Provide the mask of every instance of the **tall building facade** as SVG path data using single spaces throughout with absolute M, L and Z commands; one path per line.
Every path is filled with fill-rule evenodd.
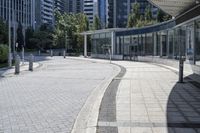
M 106 26 L 107 22 L 108 10 L 108 0 L 99 0 L 98 3 L 98 15 L 101 22 L 102 27 L 105 28 L 106 28 L 107 24 Z
M 83 0 L 65 0 L 65 11 L 69 13 L 78 13 L 83 12 Z
M 21 23 L 24 36 L 25 38 L 25 31 L 28 27 L 32 27 L 35 28 L 35 0 L 0 0 L 0 18 L 1 18 L 5 21 L 10 24 L 10 30 L 11 32 L 10 37 L 11 44 L 13 51 L 14 51 L 17 38 L 17 29 L 20 23 Z
M 42 24 L 46 23 L 44 24 L 53 25 L 54 23 L 54 7 L 55 1 L 53 0 L 36 0 L 36 4 L 35 9 L 36 7 L 35 11 L 36 9 L 36 23 L 38 29 Z
M 9 21 L 9 15 L 10 13 L 11 27 L 15 27 L 15 25 L 16 25 L 20 22 L 25 28 L 30 26 L 34 27 L 35 21 L 35 0 L 0 0 L 0 16 L 3 20 L 8 21 Z
M 83 7 L 83 11 L 84 13 L 88 18 L 90 25 L 92 25 L 94 20 L 95 15 L 98 16 L 98 4 L 97 0 L 84 0 Z
M 65 12 L 66 0 L 55 0 L 55 4 L 54 5 L 55 7 L 54 8 L 60 12 L 63 13 Z
M 140 4 L 140 14 L 143 15 L 144 15 L 146 7 L 149 6 L 151 7 L 153 15 L 154 17 L 157 12 L 157 8 L 152 5 L 148 0 L 108 0 L 108 27 L 110 28 L 117 27 L 121 28 L 122 27 L 126 27 L 129 13 L 130 13 L 132 8 L 132 4 L 136 2 Z

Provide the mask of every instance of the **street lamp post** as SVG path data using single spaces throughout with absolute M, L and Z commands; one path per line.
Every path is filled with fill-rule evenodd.
M 8 66 L 11 67 L 12 65 L 12 60 L 11 47 L 11 0 L 9 0 L 9 27 L 8 25 L 9 31 L 8 29 L 9 33 L 9 48 L 8 61 Z

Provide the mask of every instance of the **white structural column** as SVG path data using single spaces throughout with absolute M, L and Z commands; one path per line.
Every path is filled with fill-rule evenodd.
M 169 48 L 170 50 L 169 46 L 170 48 L 169 40 L 170 42 L 169 38 L 170 40 L 169 36 L 169 32 L 168 30 L 166 35 L 167 41 L 167 55 L 169 58 L 170 54 Z
M 84 38 L 84 57 L 87 57 L 87 35 L 85 33 Z
M 153 41 L 154 47 L 154 56 L 158 55 L 157 54 L 157 33 L 155 32 L 153 33 L 154 43 Z
M 163 40 L 162 33 L 161 31 L 160 36 L 160 57 L 164 56 L 163 55 L 163 45 L 162 40 L 163 42 L 162 38 Z
M 113 32 L 115 31 L 111 32 L 111 55 L 113 56 L 114 55 L 115 43 L 115 32 Z

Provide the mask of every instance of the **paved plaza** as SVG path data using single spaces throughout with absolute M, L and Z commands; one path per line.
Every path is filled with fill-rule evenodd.
M 55 57 L 51 58 L 35 58 L 42 66 L 32 72 L 27 71 L 23 72 L 19 75 L 10 75 L 0 78 L 0 133 L 67 133 L 71 132 L 74 123 L 77 116 L 88 97 L 93 90 L 98 86 L 104 82 L 114 74 L 118 72 L 118 67 L 111 65 L 107 63 L 98 63 L 90 61 L 83 60 L 63 59 L 63 57 Z
M 166 66 L 161 66 L 154 64 L 138 62 L 122 61 L 112 61 L 113 65 L 107 60 L 76 58 L 70 58 L 64 59 L 61 57 L 45 58 L 47 57 L 37 57 L 36 60 L 40 67 L 31 72 L 26 71 L 18 75 L 10 75 L 0 78 L 0 133 L 71 133 L 103 133 L 200 133 L 200 77 L 194 74 L 188 75 L 184 78 L 185 84 L 177 83 L 178 77 L 176 70 Z
M 156 65 L 144 63 L 134 62 L 121 61 L 117 61 L 113 63 L 123 66 L 126 70 L 124 77 L 117 77 L 112 81 L 118 83 L 118 89 L 116 89 L 116 86 L 110 86 L 110 90 L 105 93 L 100 109 L 98 123 L 97 132 L 100 133 L 200 133 L 200 88 L 199 83 L 191 79 L 196 79 L 200 81 L 197 76 L 193 75 L 185 78 L 185 83 L 181 84 L 177 83 L 178 77 L 177 73 L 165 68 Z M 105 102 L 106 98 L 108 100 Z

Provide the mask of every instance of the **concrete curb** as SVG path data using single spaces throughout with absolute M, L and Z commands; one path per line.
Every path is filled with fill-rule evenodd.
M 106 79 L 98 86 L 94 89 L 88 98 L 86 102 L 79 113 L 75 122 L 72 130 L 71 133 L 96 133 L 97 126 L 99 113 L 99 109 L 105 92 L 107 88 L 110 84 L 114 78 L 115 77 L 120 73 L 120 67 L 114 64 L 112 64 L 113 66 L 114 67 L 118 69 L 116 73 L 115 71 L 110 78 Z M 93 60 L 89 60 L 87 61 L 91 61 Z

